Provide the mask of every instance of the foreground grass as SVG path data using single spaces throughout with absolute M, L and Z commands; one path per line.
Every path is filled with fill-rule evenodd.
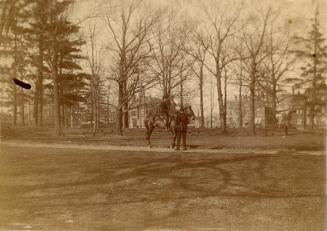
M 286 152 L 280 155 L 240 154 L 213 154 L 142 152 L 127 152 L 99 151 L 46 148 L 19 148 L 2 145 L 0 157 L 0 230 L 26 229 L 31 230 L 156 230 L 160 229 L 181 230 L 249 230 L 253 231 L 272 230 L 307 230 L 314 231 L 323 230 L 324 223 L 325 156 L 293 155 Z

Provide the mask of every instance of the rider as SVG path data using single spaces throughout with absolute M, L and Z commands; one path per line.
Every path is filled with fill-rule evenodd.
M 169 112 L 170 101 L 169 98 L 168 94 L 164 94 L 162 98 L 162 102 L 160 104 L 160 114 L 167 114 L 165 113 Z
M 160 104 L 160 108 L 159 115 L 164 117 L 167 129 L 169 126 L 169 117 L 170 107 L 171 105 L 169 97 L 167 93 L 166 92 L 163 96 L 162 101 Z
M 181 106 L 180 110 L 177 112 L 176 123 L 176 127 L 177 145 L 175 148 L 175 150 L 179 150 L 180 148 L 180 141 L 182 137 L 183 146 L 183 150 L 186 150 L 186 140 L 187 126 L 189 122 L 189 120 L 184 108 Z

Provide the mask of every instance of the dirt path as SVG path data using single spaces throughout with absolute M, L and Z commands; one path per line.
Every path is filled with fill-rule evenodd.
M 5 145 L 13 147 L 45 148 L 74 149 L 91 150 L 126 151 L 139 152 L 168 152 L 175 153 L 179 152 L 186 153 L 211 153 L 215 154 L 224 153 L 230 153 L 247 154 L 251 153 L 256 154 L 279 154 L 284 153 L 296 155 L 325 155 L 325 151 L 301 151 L 278 149 L 274 150 L 254 149 L 190 149 L 181 151 L 177 151 L 169 148 L 162 148 L 154 147 L 156 148 L 151 148 L 144 146 L 125 146 L 97 144 L 77 144 L 71 143 L 67 144 L 57 143 L 44 143 L 20 141 L 12 141 L 1 141 L 0 145 Z

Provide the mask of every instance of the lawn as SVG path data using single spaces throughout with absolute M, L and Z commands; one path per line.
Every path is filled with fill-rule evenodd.
M 0 230 L 139 230 L 229 230 L 274 231 L 281 230 L 313 231 L 324 230 L 325 189 L 325 155 L 309 155 L 284 152 L 277 155 L 247 154 L 156 152 L 80 150 L 50 147 L 46 148 L 21 148 L 2 144 L 0 158 Z

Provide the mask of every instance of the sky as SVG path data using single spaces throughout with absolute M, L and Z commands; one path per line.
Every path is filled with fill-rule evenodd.
M 217 0 L 216 1 L 217 2 L 228 2 L 232 12 L 233 5 L 238 6 L 241 1 L 245 2 L 243 10 L 248 13 L 255 11 L 263 10 L 271 7 L 275 10 L 280 11 L 280 19 L 281 21 L 290 23 L 290 28 L 293 34 L 301 36 L 305 36 L 311 28 L 312 21 L 310 20 L 313 16 L 317 5 L 319 7 L 321 30 L 327 37 L 327 0 Z M 79 21 L 89 15 L 94 14 L 98 10 L 102 13 L 106 12 L 104 6 L 108 4 L 108 2 L 119 1 L 117 0 L 76 0 L 74 11 L 73 20 Z M 210 2 L 215 2 L 214 0 L 152 0 L 151 3 L 155 5 L 169 5 L 177 7 L 179 9 L 185 9 L 190 12 L 191 15 L 195 17 L 202 17 L 200 13 L 199 13 L 203 4 L 208 4 L 210 7 Z M 210 90 L 212 80 L 210 79 L 205 86 L 206 91 L 205 98 L 206 105 L 205 106 L 208 111 L 210 103 Z M 108 38 L 109 34 L 101 27 L 100 32 L 101 42 L 108 42 Z M 237 92 L 235 87 L 228 87 L 228 93 L 229 99 L 233 99 Z M 192 96 L 192 105 L 198 105 L 198 97 L 196 94 Z M 86 29 L 87 22 L 80 25 Z M 217 100 L 216 89 L 214 98 Z M 102 24 L 99 20 L 98 25 Z

